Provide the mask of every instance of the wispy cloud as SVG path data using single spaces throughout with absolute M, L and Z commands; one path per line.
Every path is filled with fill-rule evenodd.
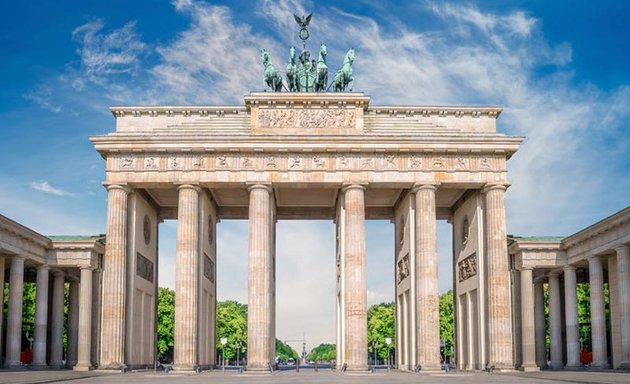
M 36 89 L 25 94 L 23 97 L 34 102 L 41 107 L 54 113 L 58 113 L 62 111 L 62 107 L 55 99 L 53 92 L 51 88 L 47 86 L 41 86 Z
M 31 182 L 30 187 L 35 190 L 59 196 L 66 196 L 70 197 L 77 196 L 74 194 L 52 186 L 46 181 L 40 181 L 38 182 Z

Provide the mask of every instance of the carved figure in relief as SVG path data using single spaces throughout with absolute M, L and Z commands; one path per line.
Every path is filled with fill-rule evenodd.
M 202 167 L 204 162 L 204 161 L 203 157 L 199 156 L 197 156 L 193 158 L 193 167 Z
M 295 168 L 300 168 L 301 166 L 301 159 L 298 157 L 292 157 L 290 163 L 290 168 L 294 169 Z
M 439 168 L 443 168 L 445 166 L 445 162 L 444 159 L 440 158 L 436 158 L 435 160 L 434 158 L 434 166 Z
M 458 157 L 456 162 L 456 166 L 457 168 L 462 169 L 467 167 L 467 163 L 466 159 L 462 157 Z
M 295 51 L 295 47 L 292 46 L 290 49 L 289 58 L 289 63 L 286 69 L 286 75 L 289 92 L 294 92 L 298 91 L 297 75 L 297 71 Z
M 393 155 L 386 155 L 385 158 L 386 162 L 386 166 L 389 167 L 394 167 L 396 166 L 395 161 L 395 156 Z
M 417 155 L 411 155 L 410 160 L 410 164 L 411 168 L 417 168 L 421 167 L 421 158 Z
M 354 79 L 353 76 L 352 65 L 355 57 L 355 53 L 354 48 L 351 48 L 345 56 L 342 68 L 337 72 L 335 76 L 332 84 L 335 92 L 345 92 L 350 83 L 353 83 Z M 353 84 L 349 87 L 348 91 L 352 92 Z
M 130 168 L 133 164 L 133 158 L 130 158 L 126 157 L 121 160 L 121 168 Z
M 363 158 L 361 162 L 363 168 L 368 168 L 372 167 L 372 158 L 368 158 Z
M 171 157 L 169 160 L 170 167 L 173 168 L 178 168 L 181 166 L 181 162 L 180 162 L 179 158 L 175 157 Z
M 280 92 L 282 88 L 282 79 L 276 70 L 272 63 L 270 53 L 265 49 L 263 49 L 261 54 L 263 62 L 264 68 L 264 77 L 266 85 L 270 87 L 272 91 L 276 92 Z
M 349 163 L 349 162 L 348 158 L 345 155 L 341 155 L 339 158 L 339 162 L 342 167 L 348 167 Z
M 320 157 L 319 155 L 315 155 L 313 158 L 313 164 L 318 168 L 323 168 L 325 165 L 325 160 Z
M 483 157 L 481 160 L 481 168 L 486 169 L 487 169 L 491 168 L 489 160 L 487 157 Z
M 243 167 L 247 168 L 252 167 L 253 163 L 251 159 L 247 157 L 244 157 L 242 163 Z
M 222 154 L 217 157 L 218 166 L 224 168 L 228 166 L 227 161 L 227 156 L 223 154 Z
M 152 157 L 150 157 L 145 159 L 145 167 L 148 168 L 157 168 L 157 162 L 156 158 Z
M 268 156 L 266 159 L 266 165 L 267 167 L 276 168 L 277 166 L 276 157 L 274 156 Z

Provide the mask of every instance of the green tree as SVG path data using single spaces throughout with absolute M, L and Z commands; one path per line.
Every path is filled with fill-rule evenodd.
M 445 342 L 445 346 L 444 350 L 446 355 L 449 356 L 454 347 L 454 304 L 453 291 L 450 290 L 439 296 L 440 335 L 440 340 Z
M 222 356 L 223 351 L 225 351 L 225 359 L 232 359 L 236 357 L 236 349 L 240 344 L 240 352 L 239 357 L 242 358 L 246 356 L 247 340 L 247 305 L 241 304 L 235 301 L 224 301 L 217 304 L 216 339 L 217 356 Z M 224 348 L 220 342 L 222 338 L 227 338 L 227 342 Z
M 390 303 L 383 303 L 374 305 L 369 308 L 367 316 L 368 326 L 368 351 L 372 357 L 374 353 L 374 346 L 376 346 L 378 358 L 386 359 L 388 355 L 388 347 L 386 343 L 386 338 L 391 338 L 391 343 L 389 346 L 390 349 L 395 349 L 395 325 L 394 302 Z
M 168 288 L 160 287 L 158 289 L 157 327 L 157 353 L 159 361 L 172 361 L 172 356 L 174 341 L 175 304 L 175 291 Z
M 286 361 L 290 358 L 292 358 L 296 360 L 296 362 L 299 358 L 298 354 L 292 347 L 285 343 L 277 339 L 276 340 L 276 356 L 278 356 L 281 362 L 282 361 Z
M 327 362 L 336 360 L 336 344 L 321 344 L 316 347 L 312 349 L 306 357 L 307 362 L 308 361 L 323 362 Z

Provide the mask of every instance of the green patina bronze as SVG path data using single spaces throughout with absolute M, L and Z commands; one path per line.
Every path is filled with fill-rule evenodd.
M 264 68 L 264 82 L 274 92 L 280 92 L 283 87 L 290 92 L 326 92 L 332 87 L 335 92 L 352 91 L 354 83 L 352 68 L 355 53 L 354 48 L 350 49 L 345 56 L 342 68 L 336 74 L 332 83 L 328 84 L 328 67 L 326 62 L 327 48 L 326 44 L 320 44 L 318 60 L 311 59 L 310 51 L 306 49 L 306 41 L 310 35 L 307 29 L 312 17 L 312 13 L 305 17 L 293 16 L 300 27 L 299 37 L 303 42 L 303 49 L 297 60 L 295 47 L 291 47 L 289 51 L 289 62 L 286 68 L 286 84 L 283 83 L 282 78 L 273 66 L 269 52 L 265 49 L 262 50 L 262 57 Z

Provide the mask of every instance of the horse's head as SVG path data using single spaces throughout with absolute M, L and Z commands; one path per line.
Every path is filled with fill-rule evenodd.
M 295 61 L 295 47 L 292 46 L 290 49 L 290 60 L 293 64 Z
M 327 48 L 326 44 L 322 43 L 320 47 L 320 55 L 324 57 L 326 57 L 327 53 Z
M 264 66 L 265 65 L 269 62 L 270 58 L 269 52 L 265 49 L 262 49 L 261 51 L 261 55 L 263 62 Z
M 345 58 L 344 63 L 347 63 L 352 64 L 354 60 L 355 56 L 355 52 L 354 48 L 351 48 L 347 53 Z

